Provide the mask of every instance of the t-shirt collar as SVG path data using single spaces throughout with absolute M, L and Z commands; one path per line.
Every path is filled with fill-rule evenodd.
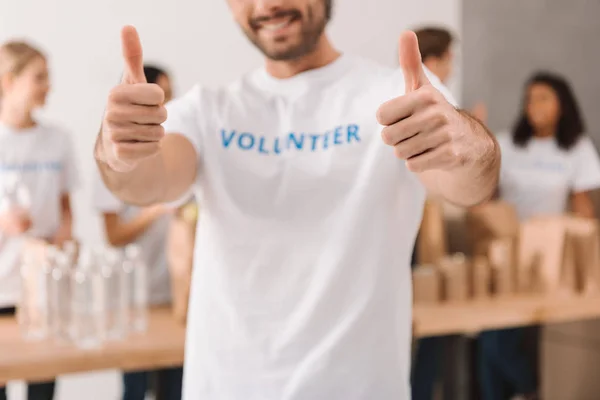
M 251 80 L 259 89 L 268 91 L 285 96 L 292 96 L 297 95 L 312 87 L 317 86 L 324 85 L 339 77 L 346 71 L 350 64 L 349 60 L 349 56 L 342 54 L 334 61 L 322 67 L 305 71 L 298 74 L 292 77 L 282 79 L 274 77 L 268 73 L 264 67 L 257 70 L 252 74 Z

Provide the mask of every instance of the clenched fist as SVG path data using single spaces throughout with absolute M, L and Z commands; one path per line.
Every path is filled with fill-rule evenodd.
M 131 26 L 125 26 L 122 31 L 122 48 L 125 65 L 125 70 L 121 84 L 112 89 L 109 96 L 103 121 L 100 139 L 96 152 L 96 157 L 109 165 L 109 167 L 118 172 L 128 172 L 132 170 L 144 159 L 154 155 L 159 151 L 160 142 L 164 135 L 164 130 L 161 124 L 166 120 L 167 114 L 164 105 L 164 92 L 157 84 L 147 84 L 144 72 L 142 47 L 139 36 L 135 28 Z
M 377 117 L 380 124 L 385 126 L 381 133 L 385 144 L 393 146 L 396 156 L 406 161 L 408 168 L 415 173 L 430 170 L 449 170 L 467 164 L 475 154 L 474 144 L 481 142 L 467 133 L 474 131 L 468 125 L 469 121 L 430 83 L 423 68 L 416 35 L 412 32 L 405 32 L 400 39 L 400 63 L 405 79 L 405 94 L 383 104 L 378 111 Z

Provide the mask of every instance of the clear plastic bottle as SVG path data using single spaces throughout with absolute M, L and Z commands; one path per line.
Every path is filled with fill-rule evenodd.
M 129 276 L 125 274 L 122 265 L 122 258 L 119 251 L 112 248 L 108 248 L 103 251 L 101 258 L 100 272 L 103 282 L 103 289 L 105 302 L 106 322 L 106 339 L 111 340 L 117 340 L 122 339 L 128 334 L 129 326 L 129 284 L 128 280 Z
M 134 332 L 146 332 L 148 325 L 148 289 L 147 267 L 142 257 L 141 248 L 137 245 L 128 245 L 125 249 L 125 259 L 123 263 L 123 273 L 127 276 L 126 280 L 130 283 L 130 329 Z
M 76 346 L 86 349 L 97 348 L 101 346 L 103 338 L 105 334 L 106 328 L 102 279 L 96 268 L 94 253 L 91 249 L 83 248 L 80 254 L 77 267 L 72 271 L 71 278 L 71 329 L 72 339 Z
M 56 250 L 54 256 L 54 262 L 51 274 L 51 280 L 49 286 L 49 297 L 51 329 L 51 334 L 56 341 L 63 343 L 70 340 L 71 318 L 71 264 L 69 256 L 63 252 Z
M 69 266 L 69 270 L 70 269 L 75 265 L 77 257 L 78 246 L 76 242 L 72 240 L 71 240 L 64 242 L 63 248 L 63 252 L 67 257 L 67 262 Z
M 49 336 L 51 329 L 51 318 L 49 296 L 49 287 L 51 279 L 51 273 L 53 266 L 53 254 L 50 248 L 45 250 L 45 257 L 40 257 L 40 253 L 27 251 L 23 253 L 21 268 L 21 300 L 19 306 L 18 318 L 21 326 L 23 337 L 27 340 L 36 341 L 45 339 Z

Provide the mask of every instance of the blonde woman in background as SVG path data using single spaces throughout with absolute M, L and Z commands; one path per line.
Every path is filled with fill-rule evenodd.
M 11 181 L 18 180 L 28 189 L 30 203 L 26 213 L 9 207 L 0 210 L 0 314 L 13 314 L 20 295 L 19 261 L 24 238 L 28 236 L 43 239 L 60 246 L 72 237 L 72 216 L 70 202 L 70 194 L 77 182 L 77 171 L 70 137 L 64 130 L 38 121 L 34 116 L 34 111 L 45 105 L 50 86 L 47 60 L 43 53 L 25 42 L 8 42 L 0 47 L 0 189 L 6 187 Z M 28 391 L 28 400 L 48 400 L 53 398 L 55 382 L 29 384 Z M 0 400 L 6 400 L 6 388 L 0 388 Z

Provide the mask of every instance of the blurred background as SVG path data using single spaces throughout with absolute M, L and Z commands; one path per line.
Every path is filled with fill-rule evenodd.
M 134 24 L 138 29 L 144 46 L 145 60 L 163 65 L 169 69 L 174 80 L 176 93 L 182 94 L 198 82 L 211 86 L 226 83 L 261 64 L 262 57 L 248 42 L 232 19 L 225 1 L 176 0 L 168 2 L 157 0 L 114 0 L 87 3 L 76 0 L 55 0 L 51 1 L 29 0 L 20 1 L 1 0 L 0 39 L 20 37 L 29 39 L 48 52 L 54 89 L 44 112 L 49 117 L 59 121 L 73 132 L 83 176 L 90 176 L 94 165 L 91 153 L 108 92 L 120 78 L 123 65 L 120 50 L 120 28 L 126 24 Z M 425 22 L 440 23 L 460 33 L 461 8 L 458 2 L 446 0 L 408 1 L 385 0 L 376 2 L 338 1 L 330 30 L 334 41 L 342 51 L 366 56 L 389 65 L 397 65 L 397 40 L 403 29 Z M 83 189 L 75 196 L 76 232 L 83 240 L 95 240 L 101 237 L 98 222 L 90 220 L 90 203 L 91 185 L 84 181 Z M 451 85 L 458 96 L 460 90 L 460 71 Z
M 72 0 L 0 0 L 0 42 L 15 39 L 24 39 L 36 45 L 48 55 L 53 89 L 47 106 L 43 111 L 44 118 L 57 121 L 72 133 L 82 184 L 72 197 L 75 236 L 83 242 L 96 243 L 106 241 L 101 218 L 92 205 L 94 163 L 92 152 L 108 91 L 119 81 L 122 68 L 119 33 L 123 24 L 134 24 L 139 32 L 144 46 L 145 61 L 165 67 L 173 80 L 175 96 L 182 94 L 196 83 L 218 86 L 261 64 L 262 58 L 233 22 L 224 0 L 106 0 L 99 2 Z M 600 62 L 600 0 L 419 0 L 338 0 L 329 30 L 335 44 L 341 51 L 367 57 L 391 66 L 397 65 L 397 40 L 403 30 L 431 26 L 449 30 L 453 37 L 454 70 L 447 84 L 463 108 L 483 107 L 488 125 L 494 133 L 510 131 L 521 110 L 523 85 L 533 72 L 540 70 L 556 72 L 567 78 L 575 93 L 587 124 L 587 131 L 595 145 L 600 141 L 600 83 L 597 67 Z M 547 399 L 568 400 L 595 400 L 600 398 L 600 381 L 596 378 L 600 367 L 600 323 L 589 321 L 557 325 L 541 339 L 539 375 Z M 473 387 L 477 385 L 476 365 L 468 336 L 458 335 L 450 338 L 438 353 L 443 369 L 430 365 L 425 369 L 433 371 L 436 399 L 481 399 Z M 97 373 L 60 377 L 56 395 L 57 400 L 100 399 L 119 399 L 122 384 L 119 371 L 102 371 Z M 468 235 L 463 223 L 464 211 L 444 205 L 448 253 L 469 253 Z M 24 400 L 24 383 L 12 381 L 8 386 L 9 400 Z

